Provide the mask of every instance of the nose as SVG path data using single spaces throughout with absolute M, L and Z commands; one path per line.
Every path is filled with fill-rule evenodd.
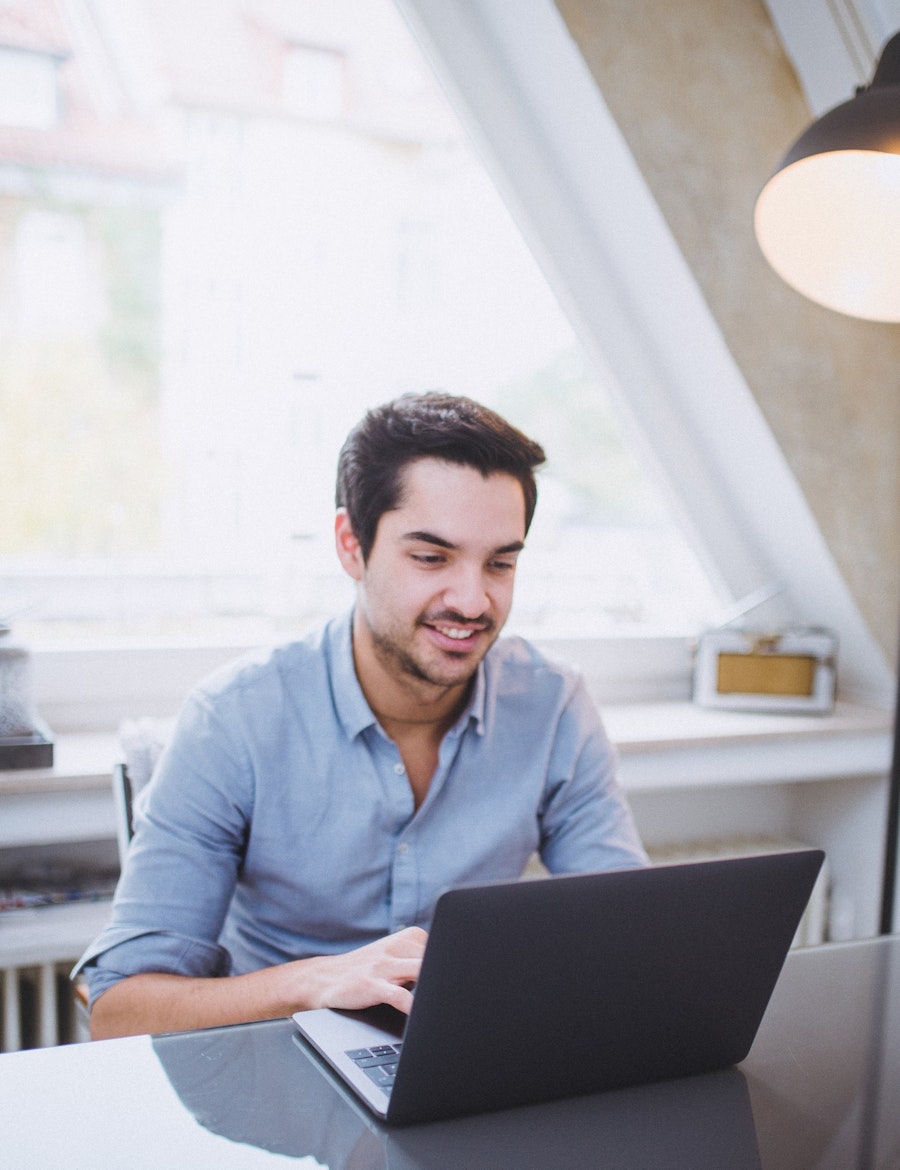
M 471 565 L 460 564 L 455 567 L 453 575 L 444 592 L 444 604 L 463 617 L 474 620 L 487 613 L 490 608 L 490 601 L 480 565 Z

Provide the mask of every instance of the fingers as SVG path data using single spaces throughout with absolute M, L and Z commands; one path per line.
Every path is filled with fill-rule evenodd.
M 388 983 L 385 987 L 384 994 L 380 1001 L 393 1007 L 408 1016 L 414 1001 L 413 993 L 408 987 Z
M 400 954 L 421 957 L 424 952 L 428 937 L 427 932 L 422 928 L 413 926 L 405 928 L 381 940 L 390 952 Z M 374 947 L 380 944 L 375 942 Z
M 349 1009 L 359 1009 L 385 1003 L 408 1015 L 413 1001 L 411 987 L 417 982 L 428 934 L 419 927 L 410 927 L 348 953 L 313 960 L 321 982 L 313 1006 Z
M 372 982 L 373 1003 L 384 1002 L 407 1014 L 410 1010 L 413 1002 L 412 988 L 418 979 L 428 934 L 420 928 L 412 927 L 399 932 L 371 945 L 372 953 L 365 958 L 373 960 L 369 972 Z

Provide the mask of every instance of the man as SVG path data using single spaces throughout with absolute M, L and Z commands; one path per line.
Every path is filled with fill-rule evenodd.
M 339 459 L 335 531 L 338 560 L 356 584 L 354 610 L 317 634 L 225 670 L 190 695 L 138 812 L 136 830 L 109 924 L 79 963 L 90 986 L 94 1037 L 216 1025 L 284 1015 L 308 1007 L 362 1008 L 382 1001 L 408 1012 L 435 900 L 443 888 L 463 882 L 518 877 L 535 849 L 553 873 L 646 864 L 629 810 L 615 781 L 614 755 L 583 685 L 571 671 L 551 665 L 523 639 L 497 639 L 511 608 L 515 570 L 534 511 L 542 449 L 494 413 L 467 399 L 428 393 L 404 397 L 369 413 L 348 437 Z

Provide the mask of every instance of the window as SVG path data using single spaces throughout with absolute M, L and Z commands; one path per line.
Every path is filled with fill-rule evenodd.
M 0 436 L 0 474 L 6 506 L 0 512 L 0 613 L 14 615 L 18 609 L 52 623 L 54 614 L 66 612 L 76 620 L 90 582 L 110 573 L 123 557 L 144 551 L 158 541 L 161 461 L 157 394 L 159 306 L 156 285 L 159 256 L 159 225 L 157 212 L 139 207 L 82 206 L 8 195 L 0 197 L 0 234 L 8 242 L 0 317 L 0 407 L 5 421 Z M 104 606 L 102 588 L 96 606 Z
M 86 205 L 79 193 L 2 197 L 3 250 L 16 249 L 18 282 L 32 291 L 28 319 L 52 334 L 53 371 L 35 360 L 6 279 L 0 318 L 9 343 L 0 348 L 0 410 L 13 421 L 0 440 L 2 474 L 28 487 L 26 503 L 0 519 L 0 608 L 35 649 L 118 640 L 249 643 L 296 634 L 334 611 L 352 596 L 334 558 L 331 535 L 333 476 L 340 441 L 365 408 L 405 390 L 441 386 L 493 404 L 544 444 L 549 454 L 535 526 L 522 562 L 512 626 L 530 634 L 587 637 L 634 631 L 688 634 L 717 617 L 721 600 L 623 435 L 600 371 L 585 352 L 389 0 L 358 5 L 339 52 L 297 48 L 317 30 L 302 27 L 303 13 L 287 5 L 273 34 L 288 35 L 285 82 L 285 109 L 266 114 L 249 67 L 227 105 L 195 88 L 188 44 L 179 42 L 178 7 L 144 0 L 160 69 L 178 77 L 171 106 L 148 111 L 177 143 L 177 177 L 162 204 L 132 183 L 128 194 Z M 241 27 L 236 6 L 211 8 L 206 54 Z M 273 6 L 260 3 L 256 21 L 270 20 Z M 115 43 L 121 46 L 127 20 L 121 13 Z
M 101 303 L 103 293 L 99 282 L 91 279 L 86 226 L 84 220 L 76 213 L 23 205 L 15 221 L 12 251 L 13 268 L 10 303 L 14 318 L 15 333 L 21 341 L 66 335 L 85 335 L 98 327 L 103 311 Z
M 286 50 L 284 62 L 284 100 L 286 108 L 296 114 L 315 118 L 332 119 L 339 117 L 345 109 L 344 83 L 344 59 L 342 53 L 325 48 L 295 44 Z

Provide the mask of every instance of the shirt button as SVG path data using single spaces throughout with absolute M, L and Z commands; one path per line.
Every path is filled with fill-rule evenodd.
M 399 776 L 404 775 L 406 770 L 404 764 L 399 762 L 394 765 L 394 769 L 395 773 Z
M 408 853 L 409 849 L 409 846 L 407 842 L 398 843 L 397 852 L 404 855 Z

